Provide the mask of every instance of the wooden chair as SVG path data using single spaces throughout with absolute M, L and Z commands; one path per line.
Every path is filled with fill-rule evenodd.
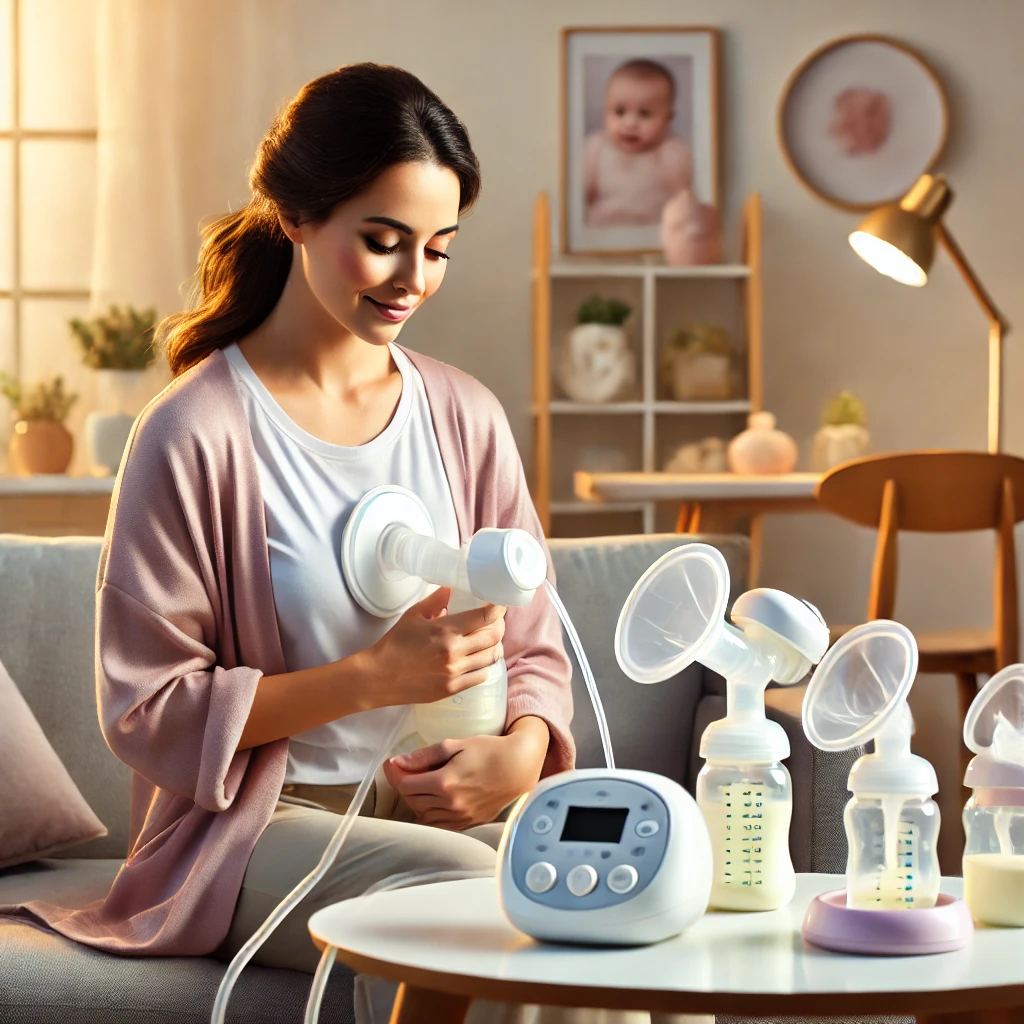
M 1018 660 L 1018 596 L 1013 526 L 1024 518 L 1024 460 L 1009 455 L 978 452 L 924 451 L 862 458 L 837 467 L 823 477 L 816 491 L 821 507 L 852 522 L 878 529 L 868 612 L 868 619 L 894 618 L 897 574 L 897 537 L 900 530 L 937 533 L 994 529 L 997 535 L 995 577 L 994 629 L 973 628 L 914 633 L 920 650 L 920 672 L 956 675 L 961 723 L 977 690 L 977 676 L 989 675 Z M 961 741 L 961 760 L 965 768 L 969 755 Z

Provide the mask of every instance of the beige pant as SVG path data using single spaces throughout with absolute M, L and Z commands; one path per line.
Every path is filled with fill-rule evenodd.
M 413 871 L 421 873 L 494 871 L 497 847 L 503 827 L 499 821 L 459 833 L 417 824 L 410 809 L 390 789 L 380 772 L 377 781 L 338 858 L 318 884 L 269 937 L 253 958 L 253 963 L 313 973 L 321 956 L 308 935 L 307 920 L 316 910 L 359 895 L 377 883 Z M 249 862 L 229 934 L 215 955 L 229 960 L 287 894 L 316 866 L 339 824 L 338 815 L 346 811 L 356 787 L 285 786 L 270 823 L 258 841 Z M 646 1024 L 650 1017 L 645 1013 L 503 1006 L 476 1000 L 467 1016 L 467 1022 L 530 1024 Z M 357 979 L 357 1001 L 363 1003 L 359 1017 L 374 1024 L 387 1020 L 385 1007 L 393 999 L 395 987 L 389 983 Z M 695 1023 L 702 1018 L 684 1018 Z

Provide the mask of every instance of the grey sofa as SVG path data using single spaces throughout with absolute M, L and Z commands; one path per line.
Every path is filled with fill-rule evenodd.
M 104 894 L 127 848 L 129 772 L 106 748 L 97 726 L 93 673 L 94 585 L 100 546 L 99 538 L 49 540 L 0 535 L 0 656 L 81 791 L 110 833 L 69 852 L 69 856 L 0 871 L 0 904 L 38 898 L 86 902 Z M 706 723 L 724 714 L 724 683 L 698 666 L 659 686 L 638 686 L 622 676 L 610 644 L 619 610 L 634 582 L 656 558 L 682 541 L 675 535 L 551 542 L 561 593 L 582 637 L 605 701 L 618 765 L 660 772 L 692 788 L 699 766 L 696 742 Z M 203 1024 L 208 1018 L 223 965 L 211 958 L 125 958 L 97 952 L 15 919 L 0 917 L 0 1024 Z M 794 751 L 789 763 L 794 780 L 795 808 L 791 845 L 797 871 L 843 871 L 845 866 L 845 839 L 840 821 L 851 754 L 825 755 L 809 746 L 800 731 L 799 689 L 768 691 L 770 714 L 786 728 Z M 233 997 L 229 1019 L 250 1024 L 300 1022 L 311 977 L 296 972 L 252 967 L 245 971 Z M 601 752 L 588 699 L 578 670 L 573 680 L 577 711 L 574 726 L 581 766 L 601 765 Z M 352 976 L 340 965 L 334 972 L 320 1015 L 324 1024 L 352 1021 Z M 746 577 L 747 548 L 743 539 L 715 539 L 730 564 L 735 585 Z

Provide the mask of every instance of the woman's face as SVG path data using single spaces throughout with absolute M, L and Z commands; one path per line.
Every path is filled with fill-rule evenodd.
M 405 320 L 440 287 L 448 259 L 446 252 L 457 230 L 460 199 L 460 182 L 452 170 L 431 163 L 415 162 L 390 166 L 367 190 L 336 207 L 324 223 L 302 222 L 298 229 L 286 225 L 290 238 L 302 245 L 303 266 L 309 287 L 324 309 L 341 325 L 355 335 L 373 344 L 386 344 L 397 337 Z

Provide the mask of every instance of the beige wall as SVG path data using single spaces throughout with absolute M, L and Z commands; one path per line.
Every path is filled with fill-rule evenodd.
M 538 189 L 557 190 L 559 111 L 559 29 L 567 24 L 713 24 L 723 31 L 723 195 L 731 224 L 747 191 L 761 190 L 765 207 L 765 319 L 766 403 L 806 451 L 824 399 L 847 386 L 866 400 L 875 450 L 944 446 L 981 449 L 985 443 L 986 355 L 984 322 L 947 261 L 941 257 L 925 292 L 897 286 L 863 266 L 844 241 L 855 217 L 831 209 L 806 192 L 787 169 L 775 138 L 777 97 L 791 71 L 812 49 L 837 36 L 860 32 L 887 33 L 918 48 L 941 76 L 949 96 L 953 126 L 943 164 L 958 194 L 947 221 L 1011 322 L 1024 323 L 1019 252 L 1024 213 L 1018 192 L 1024 160 L 1024 69 L 1018 55 L 1024 32 L 1024 4 L 1015 0 L 689 0 L 635 0 L 627 5 L 606 0 L 341 4 L 305 3 L 308 71 L 366 59 L 399 64 L 422 76 L 466 121 L 483 166 L 484 196 L 460 235 L 444 288 L 407 331 L 407 341 L 466 368 L 491 386 L 505 405 L 527 462 L 530 448 L 528 299 L 530 203 Z M 816 516 L 773 517 L 767 527 L 763 582 L 806 595 L 834 621 L 855 621 L 864 615 L 872 542 L 867 532 Z M 986 622 L 991 613 L 989 543 L 980 538 L 904 541 L 899 615 L 914 628 Z M 925 677 L 918 681 L 915 704 L 925 749 L 941 773 L 946 822 L 959 810 L 952 680 Z M 1024 450 L 1024 424 L 1016 409 L 1024 365 L 1012 337 L 1006 358 L 1007 450 Z M 956 855 L 955 831 L 946 829 L 946 852 Z

